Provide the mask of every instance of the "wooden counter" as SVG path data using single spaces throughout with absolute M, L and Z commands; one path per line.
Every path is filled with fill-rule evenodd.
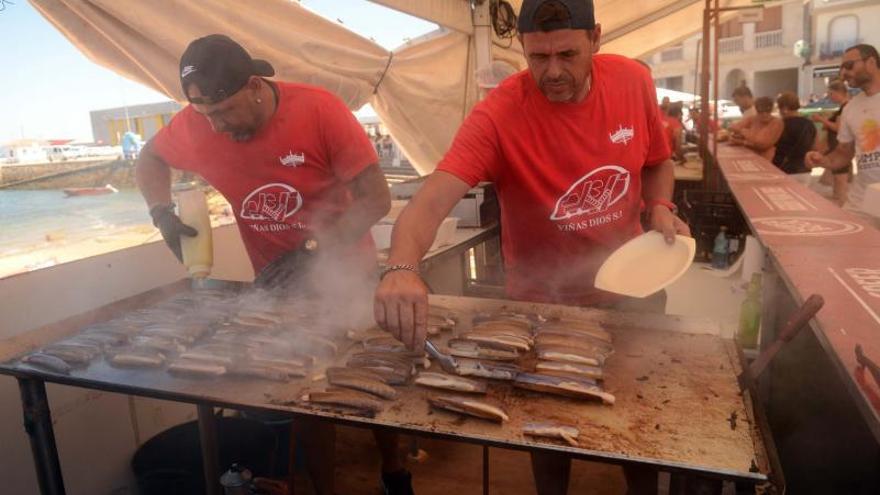
M 784 174 L 771 163 L 746 149 L 719 143 L 717 161 L 723 175 L 750 228 L 766 249 L 780 277 L 798 305 L 813 293 L 824 296 L 825 305 L 813 321 L 814 333 L 839 373 L 876 439 L 880 442 L 880 405 L 874 401 L 880 391 L 877 384 L 857 368 L 854 351 L 856 345 L 861 344 L 866 355 L 876 362 L 880 362 L 880 261 L 877 256 L 880 245 L 880 232 L 868 221 L 835 205 L 795 179 Z

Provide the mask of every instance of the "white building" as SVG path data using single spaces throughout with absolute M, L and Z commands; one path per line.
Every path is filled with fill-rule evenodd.
M 880 31 L 870 27 L 880 25 L 880 0 L 786 0 L 765 5 L 759 22 L 742 22 L 741 15 L 733 14 L 720 25 L 719 58 L 719 93 L 721 98 L 729 98 L 734 88 L 745 81 L 755 96 L 774 96 L 783 91 L 793 91 L 806 100 L 811 94 L 822 95 L 829 79 L 837 76 L 841 53 L 844 49 L 858 42 L 862 42 L 880 46 Z M 651 65 L 657 87 L 698 93 L 702 31 L 685 34 L 679 43 L 645 55 L 642 59 Z
M 47 161 L 48 157 L 44 148 L 45 142 L 31 139 L 20 139 L 0 145 L 0 164 L 19 164 L 41 162 Z
M 812 0 L 812 21 L 810 28 L 812 33 L 811 56 L 811 63 L 807 70 L 812 93 L 822 95 L 828 82 L 837 77 L 841 57 L 845 49 L 859 43 L 866 43 L 880 48 L 880 0 Z

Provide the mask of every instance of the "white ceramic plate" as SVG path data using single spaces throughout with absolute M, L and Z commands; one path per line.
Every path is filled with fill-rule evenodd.
M 695 242 L 694 238 L 677 235 L 675 242 L 671 245 L 666 243 L 661 233 L 654 231 L 650 231 L 632 239 L 612 253 L 599 269 L 595 279 L 595 288 L 632 297 L 644 298 L 670 285 L 684 274 L 693 261 L 695 252 Z

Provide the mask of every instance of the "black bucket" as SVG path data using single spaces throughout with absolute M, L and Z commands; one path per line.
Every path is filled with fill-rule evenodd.
M 159 433 L 140 447 L 131 460 L 140 495 L 200 495 L 205 493 L 198 422 L 193 421 L 179 425 Z M 221 473 L 230 465 L 237 463 L 248 468 L 256 476 L 270 476 L 276 470 L 275 466 L 277 450 L 276 437 L 272 429 L 258 421 L 239 418 L 217 418 L 218 459 Z

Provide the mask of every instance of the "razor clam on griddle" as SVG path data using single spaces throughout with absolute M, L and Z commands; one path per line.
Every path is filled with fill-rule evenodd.
M 535 338 L 535 345 L 544 346 L 557 346 L 570 347 L 584 350 L 590 352 L 596 352 L 609 357 L 614 352 L 613 345 L 604 341 L 587 336 L 565 335 L 551 332 L 547 333 L 539 332 Z
M 552 438 L 561 439 L 573 446 L 578 447 L 577 438 L 580 432 L 576 427 L 558 424 L 559 423 L 535 422 L 527 423 L 523 426 L 523 433 L 527 435 Z
M 388 385 L 388 375 L 366 368 L 329 367 L 325 370 L 325 374 L 328 380 L 342 376 L 357 377 L 379 381 Z
M 26 355 L 22 358 L 21 362 L 33 367 L 52 372 L 66 375 L 70 373 L 72 369 L 68 363 L 59 357 L 38 352 Z
M 581 376 L 585 378 L 589 378 L 595 380 L 600 380 L 604 379 L 604 373 L 601 367 L 564 362 L 548 361 L 539 361 L 535 367 L 536 371 L 546 374 L 563 373 L 568 375 Z
M 463 397 L 449 396 L 428 397 L 429 404 L 433 407 L 463 414 L 489 420 L 500 423 L 509 420 L 509 416 L 499 407 L 485 402 Z
M 461 377 L 459 376 L 433 372 L 422 372 L 415 378 L 414 382 L 419 385 L 461 392 L 484 394 L 487 388 L 486 383 Z
M 586 365 L 596 366 L 600 366 L 604 364 L 604 356 L 597 352 L 586 352 L 581 349 L 577 349 L 563 346 L 547 345 L 536 346 L 537 358 L 548 361 L 567 362 Z
M 112 350 L 109 354 L 108 362 L 113 366 L 130 367 L 138 367 L 155 368 L 164 364 L 166 357 L 162 352 L 152 348 L 130 346 Z
M 520 336 L 504 334 L 495 334 L 480 332 L 467 332 L 458 336 L 459 339 L 468 340 L 491 345 L 497 348 L 505 348 L 519 351 L 528 352 L 531 348 L 531 340 Z
M 507 346 L 500 346 L 496 344 L 488 342 L 479 342 L 471 340 L 459 339 L 451 339 L 447 342 L 448 350 L 448 354 L 453 356 L 484 360 L 510 361 L 515 360 L 520 356 L 518 351 Z
M 520 373 L 514 381 L 515 386 L 523 389 L 581 399 L 599 399 L 608 404 L 614 404 L 616 398 L 611 394 L 606 392 L 594 383 L 570 377 L 562 377 L 551 375 Z
M 327 376 L 327 382 L 334 386 L 358 390 L 385 399 L 395 399 L 397 396 L 397 391 L 379 379 L 368 378 L 364 376 L 358 376 L 354 374 L 336 373 L 332 373 Z
M 303 396 L 304 401 L 316 404 L 340 407 L 352 409 L 374 413 L 380 411 L 383 407 L 383 403 L 372 395 L 354 390 L 348 389 L 338 389 L 319 392 L 312 392 Z
M 458 365 L 456 370 L 459 375 L 502 380 L 513 380 L 521 370 L 519 367 L 508 363 L 498 362 L 487 362 L 464 358 L 457 359 Z
M 169 373 L 176 375 L 181 375 L 199 377 L 214 377 L 224 375 L 227 370 L 225 366 L 204 361 L 189 359 L 178 359 L 169 365 L 167 369 Z
M 538 332 L 554 332 L 571 334 L 576 335 L 588 335 L 611 344 L 612 340 L 611 334 L 602 328 L 598 323 L 579 320 L 563 319 L 552 320 L 540 326 Z
M 71 365 L 86 365 L 90 363 L 94 357 L 101 353 L 101 348 L 95 345 L 79 344 L 61 342 L 59 343 L 51 344 L 45 347 L 41 351 L 42 353 L 54 356 L 63 360 Z

